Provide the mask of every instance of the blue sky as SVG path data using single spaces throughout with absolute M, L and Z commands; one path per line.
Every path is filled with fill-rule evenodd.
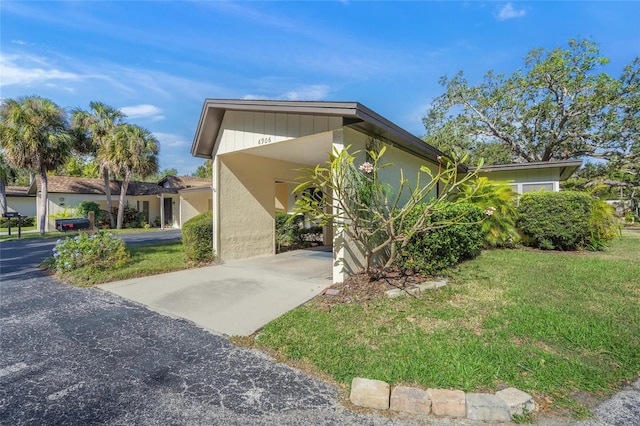
M 605 70 L 618 77 L 623 67 L 640 54 L 640 1 L 532 2 L 381 1 L 251 2 L 246 1 L 156 2 L 152 1 L 14 2 L 3 0 L 0 5 L 0 97 L 9 98 L 35 94 L 49 98 L 61 106 L 88 108 L 89 101 L 100 101 L 124 110 L 129 121 L 152 130 L 161 143 L 160 168 L 175 168 L 182 174 L 191 174 L 203 160 L 190 157 L 190 149 L 204 98 L 252 98 L 306 100 L 359 101 L 419 137 L 425 132 L 421 119 L 433 98 L 444 92 L 437 79 L 462 70 L 473 85 L 489 70 L 509 74 L 523 66 L 523 57 L 533 48 L 565 47 L 570 38 L 585 37 L 600 43 L 601 53 L 612 60 Z

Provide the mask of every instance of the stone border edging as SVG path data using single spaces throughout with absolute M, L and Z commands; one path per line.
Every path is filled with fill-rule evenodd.
M 447 285 L 448 283 L 448 278 L 443 278 L 443 279 L 432 281 L 427 281 L 419 284 L 413 287 L 407 288 L 396 288 L 385 291 L 385 294 L 390 298 L 395 298 L 403 296 L 407 294 L 417 296 L 424 292 L 428 290 L 433 290 L 438 289 Z
M 523 415 L 535 410 L 535 403 L 531 395 L 511 387 L 492 394 L 476 393 L 466 393 L 460 390 L 436 389 L 429 389 L 425 390 L 415 387 L 397 386 L 391 390 L 390 385 L 383 381 L 363 378 L 354 378 L 351 387 L 350 400 L 353 404 L 358 406 L 383 410 L 390 409 L 394 411 L 416 414 L 443 416 L 485 421 L 511 421 L 514 415 Z

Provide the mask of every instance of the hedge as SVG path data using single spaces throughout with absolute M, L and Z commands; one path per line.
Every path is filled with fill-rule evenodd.
M 182 228 L 182 240 L 187 261 L 202 263 L 209 263 L 216 257 L 213 248 L 213 212 L 209 211 L 194 217 L 186 222 Z
M 610 207 L 586 193 L 574 191 L 565 191 L 555 192 L 537 191 L 522 195 L 518 208 L 518 215 L 517 225 L 523 236 L 522 242 L 526 245 L 547 250 L 574 250 L 583 248 L 590 249 L 598 249 L 606 245 L 606 242 L 616 235 L 616 222 Z

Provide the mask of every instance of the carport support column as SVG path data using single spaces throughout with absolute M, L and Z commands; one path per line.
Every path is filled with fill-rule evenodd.
M 212 187 L 213 193 L 212 197 L 213 223 L 212 230 L 213 228 L 213 234 L 212 238 L 214 254 L 217 260 L 219 260 L 220 252 L 220 240 L 219 236 L 220 222 L 220 190 L 219 186 L 220 178 L 220 159 L 216 154 L 212 161 Z
M 342 282 L 347 278 L 347 274 L 345 273 L 344 260 L 347 253 L 345 237 L 342 227 L 334 225 L 333 230 L 333 282 L 336 283 Z M 344 143 L 344 129 L 333 131 L 333 135 L 332 150 L 341 151 L 345 148 Z M 339 214 L 340 212 L 339 203 L 332 193 L 333 214 Z

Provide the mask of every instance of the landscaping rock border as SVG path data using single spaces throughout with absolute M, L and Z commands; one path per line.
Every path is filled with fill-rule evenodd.
M 396 288 L 386 291 L 385 294 L 390 298 L 395 298 L 403 296 L 408 294 L 410 295 L 417 296 L 425 291 L 430 290 L 438 289 L 447 285 L 449 280 L 445 278 L 445 279 L 434 281 L 427 281 L 411 287 L 405 288 Z
M 476 393 L 466 393 L 460 390 L 440 389 L 430 389 L 424 390 L 416 387 L 398 386 L 391 389 L 390 385 L 383 381 L 363 378 L 354 378 L 351 385 L 350 401 L 355 405 L 363 407 L 417 414 L 442 416 L 485 421 L 510 421 L 514 415 L 524 415 L 535 410 L 535 403 L 532 396 L 515 388 L 508 388 L 492 394 Z

